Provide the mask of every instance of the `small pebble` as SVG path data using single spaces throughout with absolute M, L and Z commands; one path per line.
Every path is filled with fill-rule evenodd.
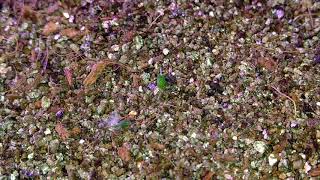
M 112 48 L 111 49 L 116 52 L 119 51 L 120 47 L 119 45 L 114 45 L 110 47 Z
M 137 114 L 137 112 L 135 111 L 130 111 L 129 114 L 129 116 L 136 116 Z
M 74 19 L 74 15 L 71 15 L 69 19 L 69 22 L 72 23 L 73 23 L 75 18 Z
M 262 141 L 255 141 L 253 145 L 255 150 L 262 154 L 265 152 L 266 148 L 266 144 Z
M 307 161 L 306 163 L 305 161 L 305 163 L 304 167 L 305 173 L 308 173 L 311 169 L 312 168 Z
M 43 98 L 42 96 L 41 103 L 42 108 L 49 108 L 51 104 L 51 101 L 48 97 L 44 96 Z
M 51 134 L 51 131 L 48 127 L 44 132 L 45 135 L 47 135 Z
M 51 141 L 49 145 L 49 148 L 50 152 L 55 153 L 56 153 L 59 148 L 59 145 L 60 143 L 58 139 L 55 139 Z
M 34 153 L 29 153 L 31 154 L 28 154 L 27 158 L 30 160 L 34 158 Z
M 165 48 L 164 50 L 163 48 L 163 53 L 164 55 L 168 55 L 170 51 L 168 50 L 170 49 Z
M 214 12 L 212 11 L 210 11 L 209 14 L 210 17 L 214 17 Z
M 69 13 L 65 12 L 63 12 L 63 16 L 68 19 L 69 19 L 70 16 Z
M 278 161 L 274 154 L 270 154 L 268 158 L 269 165 L 272 166 Z
M 233 136 L 232 139 L 235 141 L 238 139 L 237 136 Z
M 54 40 L 58 40 L 61 36 L 60 34 L 56 34 L 54 37 Z
M 105 21 L 102 23 L 102 27 L 105 29 L 109 29 L 111 25 L 110 26 L 110 21 Z
M 302 160 L 297 160 L 293 162 L 293 167 L 294 169 L 298 169 L 302 168 L 303 164 Z

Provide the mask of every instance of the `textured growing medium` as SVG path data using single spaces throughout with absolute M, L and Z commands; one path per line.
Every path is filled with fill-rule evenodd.
M 319 62 L 320 44 L 319 40 L 320 20 L 320 3 L 312 0 L 288 1 L 271 0 L 267 2 L 234 0 L 230 1 L 111 1 L 107 3 L 103 1 L 8 1 L 4 0 L 0 5 L 0 179 L 36 179 L 50 177 L 69 179 L 158 179 L 162 178 L 175 179 L 300 179 L 320 176 L 319 163 L 320 116 Z

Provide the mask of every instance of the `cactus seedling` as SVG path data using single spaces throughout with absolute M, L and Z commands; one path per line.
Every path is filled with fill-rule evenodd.
M 160 75 L 162 74 L 158 75 L 157 80 L 157 85 L 159 89 L 164 90 L 167 86 L 167 82 L 165 76 L 166 75 Z
M 157 78 L 157 85 L 159 89 L 164 90 L 165 90 L 168 84 L 166 78 L 166 76 L 162 74 L 162 69 L 160 69 L 160 73 Z

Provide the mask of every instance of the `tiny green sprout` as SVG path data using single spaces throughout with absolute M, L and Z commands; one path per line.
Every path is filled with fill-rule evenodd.
M 157 85 L 159 89 L 164 90 L 167 86 L 168 84 L 166 80 L 165 75 L 160 74 L 159 76 L 158 74 L 157 81 Z
M 119 123 L 117 126 L 122 129 L 126 129 L 130 127 L 131 123 L 131 122 L 127 120 L 124 120 L 120 122 Z

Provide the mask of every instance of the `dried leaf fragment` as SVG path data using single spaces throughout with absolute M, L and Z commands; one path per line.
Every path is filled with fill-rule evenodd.
M 36 13 L 30 6 L 24 5 L 22 11 L 22 18 L 25 19 L 30 20 L 34 22 L 37 22 L 38 20 L 37 14 Z
M 309 171 L 309 175 L 312 177 L 315 177 L 320 176 L 320 167 L 315 167 L 317 168 L 312 169 Z
M 277 65 L 276 61 L 275 61 L 271 58 L 266 57 L 262 57 L 258 59 L 258 63 L 260 66 L 265 68 L 270 71 L 274 71 Z
M 213 155 L 215 160 L 219 161 L 223 161 L 232 162 L 237 161 L 237 158 L 234 156 L 230 154 L 227 154 L 217 153 Z
M 125 146 L 121 146 L 123 147 L 118 148 L 118 154 L 119 156 L 122 160 L 127 162 L 131 160 L 131 156 L 129 151 Z
M 106 66 L 106 63 L 104 61 L 100 61 L 98 62 L 93 66 L 91 71 L 84 81 L 84 86 L 88 87 L 89 86 L 95 83 L 96 81 L 103 72 Z
M 41 101 L 39 100 L 35 102 L 34 105 L 36 109 L 40 109 L 41 107 Z
M 301 2 L 300 0 L 301 7 L 301 11 L 304 12 L 309 8 L 312 6 L 312 1 L 310 0 L 302 0 Z
M 36 57 L 37 55 L 35 49 L 33 49 L 31 50 L 31 54 L 30 61 L 32 62 L 36 62 Z
M 278 144 L 273 147 L 273 149 L 275 153 L 279 153 L 283 151 L 287 146 L 288 142 L 286 138 L 284 139 L 278 143 Z
M 208 171 L 204 177 L 203 176 L 202 180 L 211 180 L 214 174 L 214 172 L 210 171 Z
M 71 70 L 68 68 L 64 68 L 64 74 L 67 80 L 69 86 L 72 87 L 73 83 L 72 74 Z
M 62 124 L 62 122 L 61 124 L 60 122 L 56 124 L 55 129 L 58 134 L 62 139 L 62 140 L 66 140 L 69 136 L 69 132 L 67 130 Z
M 165 147 L 165 145 L 158 143 L 152 143 L 151 146 L 153 149 L 158 150 L 163 150 Z
M 44 26 L 43 31 L 42 33 L 47 36 L 52 34 L 58 31 L 59 27 L 60 26 L 56 23 L 52 22 L 49 22 Z
M 133 87 L 137 88 L 139 85 L 139 76 L 135 74 L 134 74 L 132 78 L 133 78 Z
M 66 28 L 68 29 L 64 29 L 61 31 L 61 35 L 66 36 L 69 38 L 73 38 L 77 36 L 78 34 L 79 36 L 79 31 L 73 28 Z
M 81 129 L 78 127 L 74 127 L 73 129 L 72 127 L 71 134 L 71 135 L 76 136 L 80 134 L 81 133 Z

